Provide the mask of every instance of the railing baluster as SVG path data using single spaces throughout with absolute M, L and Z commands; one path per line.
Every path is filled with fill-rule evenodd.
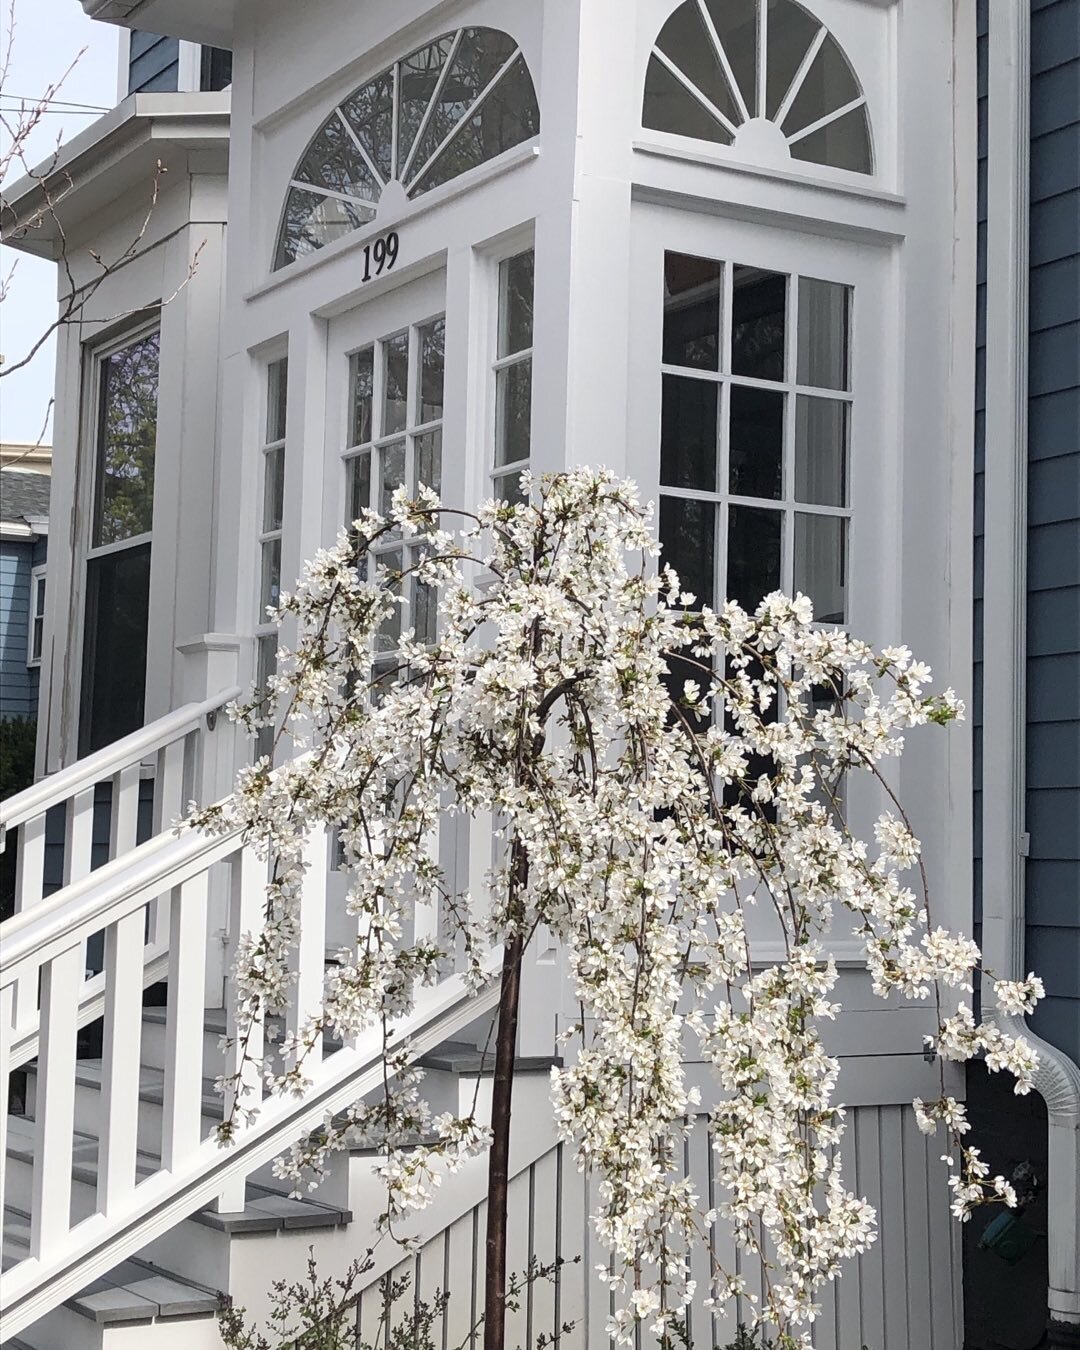
M 10 984 L 0 989 L 0 1217 L 4 1213 L 7 1131 L 10 1082 L 10 1051 L 12 1039 L 15 992 L 15 984 Z
M 40 1049 L 35 1100 L 35 1135 L 31 1227 L 31 1256 L 41 1259 L 54 1254 L 56 1245 L 65 1239 L 70 1228 L 77 1025 L 76 1020 L 82 980 L 82 943 L 55 955 L 42 969 Z
M 27 820 L 19 833 L 17 846 L 15 907 L 18 913 L 40 903 L 43 894 L 44 878 L 46 815 L 45 811 Z M 36 975 L 25 975 L 18 981 L 15 991 L 14 1017 L 15 1025 L 20 1026 L 37 1018 L 38 988 Z
M 175 1171 L 199 1144 L 202 1106 L 205 954 L 209 874 L 203 871 L 173 891 L 169 908 L 169 989 L 167 1009 L 162 1147 L 162 1167 Z
M 90 786 L 74 794 L 67 807 L 64 865 L 64 884 L 69 885 L 84 878 L 91 872 L 95 786 Z
M 112 791 L 110 857 L 115 858 L 135 847 L 137 842 L 140 772 L 140 765 L 136 763 L 120 770 L 112 779 Z
M 266 894 L 267 863 L 248 848 L 234 855 L 230 865 L 229 966 L 226 973 L 227 1007 L 226 1035 L 232 1043 L 226 1052 L 223 1072 L 226 1077 L 239 1075 L 238 1089 L 226 1088 L 223 1103 L 224 1119 L 230 1115 L 238 1102 L 241 1109 L 234 1123 L 235 1137 L 241 1135 L 246 1128 L 241 1112 L 256 1109 L 262 1097 L 261 1065 L 264 1049 L 264 1026 L 261 1013 L 248 1030 L 245 1045 L 238 1042 L 237 995 L 234 967 L 240 938 L 246 933 L 257 933 L 262 926 Z M 219 1212 L 237 1212 L 243 1209 L 246 1196 L 246 1177 L 234 1177 L 218 1197 L 217 1206 Z
M 159 753 L 154 791 L 154 834 L 168 830 L 183 812 L 184 798 L 185 736 L 166 745 Z M 149 906 L 150 916 L 148 942 L 151 947 L 158 948 L 164 947 L 169 933 L 168 903 L 165 897 L 160 897 Z
M 293 998 L 286 1014 L 286 1031 L 291 1034 L 299 1034 L 307 1021 L 321 1011 L 324 993 L 326 952 L 325 948 L 328 857 L 328 837 L 325 829 L 316 827 L 304 849 L 307 868 L 304 879 L 301 913 L 301 929 L 294 955 L 294 966 L 298 975 Z M 306 1062 L 310 1066 L 319 1064 L 321 1056 L 317 1048 L 310 1052 Z
M 101 1091 L 103 1097 L 99 1149 L 98 1208 L 109 1217 L 119 1212 L 135 1186 L 139 1099 L 140 1036 L 143 972 L 144 911 L 140 909 L 119 919 L 105 931 L 105 977 L 106 983 Z

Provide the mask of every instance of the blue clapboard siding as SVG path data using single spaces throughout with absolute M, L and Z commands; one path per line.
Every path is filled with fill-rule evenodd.
M 0 716 L 37 716 L 38 669 L 27 667 L 27 651 L 31 570 L 34 563 L 32 542 L 4 541 L 0 543 Z
M 175 92 L 178 87 L 179 63 L 179 43 L 177 39 L 135 30 L 131 35 L 129 53 L 128 80 L 128 93 L 151 92 Z
M 1080 0 L 1033 0 L 1031 36 L 1031 237 L 1029 378 L 1027 824 L 1031 839 L 1027 878 L 1027 964 L 1042 975 L 1049 995 L 1033 1020 L 1039 1033 L 1080 1061 Z

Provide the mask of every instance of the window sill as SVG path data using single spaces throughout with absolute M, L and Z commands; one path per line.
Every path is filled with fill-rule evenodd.
M 391 230 L 396 230 L 444 204 L 512 171 L 540 156 L 539 144 L 531 143 L 508 151 L 488 162 L 468 171 L 408 203 L 406 210 L 384 218 L 378 216 L 370 224 L 343 237 L 307 256 L 297 259 L 272 273 L 243 296 L 244 302 L 250 302 L 272 292 L 287 282 L 309 275 L 317 269 L 367 244 Z M 372 288 L 369 282 L 365 290 Z
M 670 140 L 639 139 L 632 142 L 632 148 L 636 153 L 667 159 L 675 159 L 703 166 L 776 181 L 791 186 L 876 202 L 891 208 L 903 208 L 907 201 L 902 195 L 849 180 L 855 175 L 842 178 L 820 177 L 805 173 L 741 161 L 716 153 L 681 143 L 674 137 Z

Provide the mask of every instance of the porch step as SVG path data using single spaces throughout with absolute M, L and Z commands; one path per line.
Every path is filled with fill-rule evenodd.
M 133 1257 L 84 1288 L 40 1320 L 30 1333 L 34 1337 L 33 1350 L 49 1350 L 53 1346 L 108 1346 L 105 1331 L 110 1327 L 133 1323 L 209 1321 L 217 1313 L 225 1297 L 221 1291 L 197 1284 L 171 1271 Z M 3 1228 L 4 1265 L 11 1264 L 29 1254 L 30 1218 L 24 1211 L 5 1209 Z M 31 1350 L 30 1343 L 17 1339 L 3 1343 L 6 1350 Z M 195 1339 L 189 1326 L 184 1344 L 201 1344 L 203 1338 Z
M 249 1178 L 246 1188 L 244 1209 L 236 1212 L 221 1212 L 207 1206 L 190 1215 L 190 1222 L 228 1234 L 264 1233 L 274 1231 L 305 1231 L 346 1225 L 353 1218 L 349 1210 L 305 1197 L 295 1198 Z M 93 1136 L 76 1131 L 74 1137 L 72 1178 L 82 1192 L 72 1198 L 81 1201 L 82 1218 L 95 1211 L 98 1171 L 98 1140 Z M 28 1181 L 34 1146 L 34 1123 L 20 1117 L 8 1117 L 8 1162 L 27 1166 L 22 1176 L 17 1168 L 10 1168 L 10 1183 L 14 1198 L 20 1194 L 19 1181 L 24 1177 Z M 160 1158 L 155 1154 L 140 1149 L 136 1156 L 136 1174 L 139 1181 L 160 1170 Z M 12 1241 L 15 1247 L 29 1246 L 29 1231 L 27 1227 L 25 1245 L 19 1241 L 15 1226 Z M 8 1227 L 5 1219 L 4 1234 L 4 1253 L 7 1258 L 9 1244 Z M 18 1215 L 25 1211 L 14 1209 L 7 1212 Z
M 461 1075 L 476 1076 L 487 1076 L 494 1073 L 495 1057 L 493 1049 L 486 1052 L 471 1044 L 452 1041 L 446 1041 L 434 1051 L 416 1061 L 420 1067 Z M 514 1073 L 545 1071 L 555 1067 L 562 1067 L 562 1058 L 558 1056 L 517 1056 L 514 1061 Z

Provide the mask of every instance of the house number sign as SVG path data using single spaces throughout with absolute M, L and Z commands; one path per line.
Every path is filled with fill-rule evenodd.
M 391 231 L 363 247 L 362 251 L 363 267 L 361 281 L 366 282 L 393 268 L 398 258 L 399 246 L 399 237 L 396 231 Z

